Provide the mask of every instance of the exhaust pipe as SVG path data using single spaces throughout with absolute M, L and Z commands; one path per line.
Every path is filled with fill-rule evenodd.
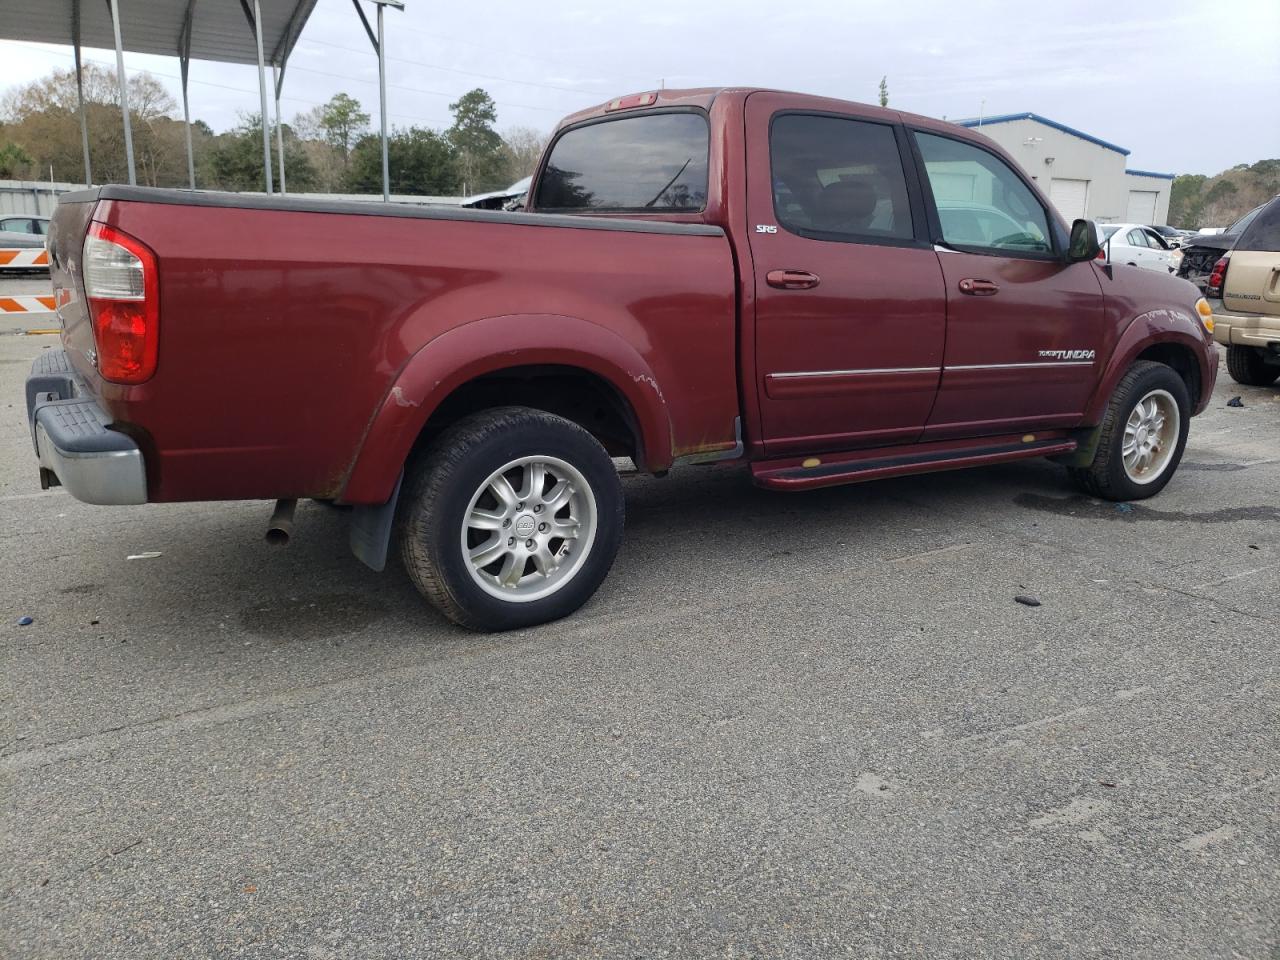
M 269 521 L 265 537 L 266 543 L 277 546 L 285 546 L 289 543 L 291 536 L 295 509 L 297 503 L 296 499 L 282 499 L 277 502 Z

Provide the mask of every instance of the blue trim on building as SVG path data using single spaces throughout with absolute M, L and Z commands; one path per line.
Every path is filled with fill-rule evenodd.
M 1022 120 L 1032 120 L 1126 156 L 1130 154 L 1129 150 L 1087 134 L 1081 131 L 1031 112 L 1012 114 L 987 117 L 979 119 L 975 118 L 953 121 L 959 125 L 971 128 L 979 128 L 979 124 L 983 126 Z
M 1125 171 L 1127 175 L 1174 180 L 1176 175 L 1172 174 L 1130 169 Z

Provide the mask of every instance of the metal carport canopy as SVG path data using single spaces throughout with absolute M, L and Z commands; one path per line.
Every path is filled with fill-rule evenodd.
M 190 59 L 258 65 L 264 147 L 264 171 L 268 192 L 272 192 L 265 70 L 266 63 L 275 67 L 276 119 L 281 151 L 280 162 L 283 189 L 283 141 L 280 132 L 279 97 L 284 67 L 317 0 L 104 0 L 3 0 L 0 19 L 0 38 L 74 46 L 86 183 L 92 180 L 87 131 L 81 87 L 81 47 L 88 46 L 115 50 L 130 184 L 136 183 L 123 51 L 179 57 L 181 63 L 183 106 L 186 123 L 189 178 L 194 189 L 194 166 L 190 136 L 190 115 L 187 91 Z
M 256 37 L 246 26 L 246 10 L 237 0 L 119 0 L 123 47 L 128 52 L 174 56 L 181 50 L 188 9 L 193 13 L 189 56 L 194 59 L 243 64 L 257 64 Z M 96 0 L 3 0 L 0 33 L 6 39 L 73 45 L 76 8 L 80 7 L 80 45 L 108 49 L 115 48 L 114 31 L 107 1 Z M 267 62 L 279 65 L 286 61 L 318 0 L 260 0 L 263 43 Z

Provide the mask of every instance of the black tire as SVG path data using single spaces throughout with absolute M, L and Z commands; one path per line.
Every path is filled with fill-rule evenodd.
M 619 547 L 624 523 L 624 502 L 620 481 L 610 456 L 593 436 L 577 424 L 544 411 L 523 407 L 501 407 L 470 415 L 445 430 L 407 471 L 400 532 L 402 557 L 409 576 L 428 601 L 458 625 L 478 631 L 501 631 L 526 627 L 562 618 L 578 610 L 595 592 L 609 572 Z M 474 497 L 496 470 L 522 457 L 552 457 L 571 465 L 586 481 L 595 505 L 595 535 L 572 575 L 547 596 L 521 601 L 499 599 L 478 583 L 461 549 L 465 518 Z
M 1173 369 L 1163 364 L 1149 361 L 1138 361 L 1127 371 L 1118 384 L 1107 407 L 1101 427 L 1101 434 L 1095 459 L 1089 467 L 1067 469 L 1074 482 L 1086 492 L 1100 498 L 1116 501 L 1124 501 L 1144 499 L 1159 493 L 1174 475 L 1184 451 L 1189 428 L 1191 406 L 1186 385 Z M 1126 423 L 1139 402 L 1154 390 L 1162 390 L 1171 395 L 1177 407 L 1179 422 L 1175 449 L 1161 473 L 1148 482 L 1140 484 L 1131 478 L 1125 468 L 1123 453 Z
M 1229 345 L 1227 351 L 1227 368 L 1231 378 L 1240 384 L 1254 386 L 1266 386 L 1275 382 L 1280 376 L 1280 365 L 1267 364 L 1265 352 L 1259 348 L 1240 345 Z

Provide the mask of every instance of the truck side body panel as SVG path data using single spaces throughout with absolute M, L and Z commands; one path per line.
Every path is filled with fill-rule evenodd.
M 499 215 L 460 218 L 367 215 L 355 204 L 348 213 L 118 200 L 100 202 L 93 217 L 143 241 L 157 254 L 160 268 L 160 342 L 157 374 L 141 386 L 123 386 L 101 381 L 86 355 L 93 342 L 86 323 L 68 326 L 67 345 L 79 372 L 116 422 L 136 436 L 147 461 L 150 499 L 158 501 L 341 496 L 375 417 L 389 403 L 413 414 L 397 417 L 398 443 L 378 447 L 361 472 L 377 480 L 361 488 L 389 492 L 404 460 L 376 460 L 384 449 L 406 450 L 446 389 L 445 378 L 399 380 L 416 356 L 449 343 L 441 335 L 484 320 L 485 341 L 468 340 L 467 354 L 447 355 L 450 369 L 494 370 L 531 362 L 515 345 L 539 342 L 538 362 L 572 365 L 583 355 L 581 329 L 600 328 L 633 363 L 615 368 L 615 390 L 635 406 L 649 469 L 663 469 L 682 453 L 733 447 L 737 414 L 734 271 L 730 249 L 721 231 L 695 227 L 650 232 L 551 225 L 564 219 Z

